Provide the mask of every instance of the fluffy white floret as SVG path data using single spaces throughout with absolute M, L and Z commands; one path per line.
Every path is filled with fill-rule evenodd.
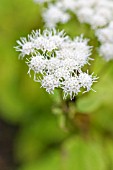
M 41 87 L 45 88 L 48 93 L 53 93 L 54 89 L 59 86 L 59 80 L 54 77 L 54 75 L 48 75 L 44 76 L 44 77 L 41 81 Z
M 105 60 L 108 61 L 112 59 L 113 59 L 113 44 L 111 43 L 105 43 L 101 45 L 99 51 L 101 56 L 104 57 Z
M 70 20 L 70 15 L 64 11 L 63 11 L 59 8 L 58 7 L 58 6 L 53 5 L 49 5 L 48 9 L 45 10 L 43 14 L 43 18 L 46 24 L 46 26 L 51 28 L 55 27 L 57 23 L 64 23 L 68 22 L 69 18 Z
M 109 26 L 101 29 L 96 30 L 96 35 L 101 43 L 107 43 L 105 42 L 113 43 L 113 29 L 110 24 Z
M 81 87 L 86 88 L 86 92 L 92 89 L 91 87 L 93 84 L 93 82 L 96 82 L 97 78 L 92 76 L 93 75 L 89 75 L 87 71 L 87 73 L 81 72 L 78 78 L 81 85 Z
M 47 64 L 47 60 L 45 58 L 44 60 L 44 56 L 39 55 L 35 56 L 32 56 L 29 62 L 28 61 L 29 71 L 29 73 L 31 69 L 32 70 L 36 73 L 34 74 L 39 73 L 43 73 L 46 68 Z
M 80 92 L 80 85 L 79 80 L 75 77 L 71 77 L 67 79 L 63 82 L 62 83 L 62 87 L 64 94 L 64 98 L 65 98 L 69 95 L 72 100 L 74 97 L 75 96 Z
M 75 11 L 76 5 L 76 1 L 74 0 L 61 0 L 63 1 L 59 0 L 58 1 L 57 3 L 56 3 L 58 7 L 62 9 L 63 10 L 68 10 Z
M 25 55 L 29 55 L 33 53 L 34 53 L 35 49 L 34 51 L 34 43 L 33 45 L 32 41 L 28 40 L 28 42 L 26 38 L 21 38 L 20 42 L 19 40 L 17 41 L 18 45 L 18 46 L 15 47 L 16 51 L 17 51 L 21 52 L 19 56 L 23 58 Z

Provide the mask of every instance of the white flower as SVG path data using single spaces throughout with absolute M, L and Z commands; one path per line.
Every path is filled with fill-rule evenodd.
M 109 9 L 106 5 L 104 6 L 105 5 L 98 7 L 100 8 L 95 9 L 95 10 L 97 14 L 98 15 L 99 15 L 105 18 L 107 23 L 111 21 L 113 18 L 112 13 L 110 9 L 110 7 Z M 113 9 L 112 7 L 111 9 Z M 108 1 L 108 3 L 109 3 L 109 2 Z M 113 4 L 112 3 L 112 5 L 113 5 Z
M 94 81 L 94 78 L 90 75 L 83 73 L 83 76 L 81 72 L 81 70 L 84 65 L 87 64 L 90 59 L 91 52 L 92 46 L 91 48 L 88 44 L 88 40 L 87 39 L 83 39 L 83 36 L 77 37 L 73 39 L 73 40 L 62 31 L 60 32 L 54 29 L 52 30 L 44 30 L 41 34 L 41 30 L 33 31 L 29 37 L 28 41 L 24 38 L 23 37 L 22 42 L 18 41 L 22 48 L 18 48 L 22 55 L 26 55 L 26 54 L 30 56 L 30 60 L 29 58 L 27 64 L 29 68 L 28 74 L 29 72 L 30 74 L 30 70 L 34 70 L 34 80 L 41 83 L 41 87 L 45 88 L 48 93 L 54 93 L 54 89 L 56 88 L 60 88 L 63 90 L 65 99 L 69 95 L 71 99 L 81 91 L 81 87 L 87 88 L 87 91 L 89 91 Z M 30 42 L 31 43 L 33 47 L 33 52 L 31 47 L 29 53 L 27 48 L 27 52 L 25 52 L 21 51 L 26 49 L 24 46 Z M 23 42 L 23 39 L 25 40 L 25 42 Z
M 101 56 L 107 61 L 111 60 L 112 58 L 113 60 L 113 43 L 105 43 L 101 45 L 99 51 Z
M 59 86 L 59 80 L 57 79 L 52 75 L 48 75 L 44 76 L 44 77 L 41 81 L 41 85 L 43 86 L 40 86 L 47 89 L 45 90 L 49 93 L 53 93 L 54 89 Z
M 69 78 L 71 74 L 70 74 L 69 70 L 63 67 L 58 67 L 60 68 L 56 69 L 56 72 L 55 70 L 54 75 L 59 81 L 62 80 L 62 81 Z
M 44 11 L 43 16 L 45 23 L 48 27 L 52 27 L 56 26 L 57 23 L 63 23 L 68 22 L 71 16 L 69 12 L 70 11 L 77 15 L 78 18 L 80 22 L 86 23 L 90 24 L 93 29 L 97 29 L 96 28 L 105 26 L 110 23 L 109 22 L 113 21 L 113 1 L 111 0 L 87 0 L 87 4 L 85 0 L 69 0 L 71 1 L 65 0 L 61 0 L 63 1 L 57 0 L 56 2 L 52 3 L 49 2 L 48 5 L 47 9 Z
M 45 10 L 43 14 L 43 18 L 45 22 L 47 27 L 54 28 L 55 27 L 57 23 L 64 23 L 68 22 L 69 18 L 70 20 L 70 15 L 64 11 L 61 10 L 61 9 L 54 5 L 49 5 L 48 9 Z
M 80 67 L 76 61 L 76 60 L 70 58 L 66 58 L 68 59 L 62 60 L 63 67 L 69 71 L 70 72 L 74 72 L 74 71 L 79 69 Z
M 80 0 L 76 1 L 76 8 L 75 13 L 78 17 L 79 21 L 85 23 L 89 23 L 93 29 L 98 28 L 96 27 L 100 27 L 107 26 L 105 25 L 109 23 L 109 22 L 113 20 L 113 1 L 109 0 L 87 0 L 87 4 L 85 1 L 86 0 Z
M 18 42 L 17 40 L 18 46 L 14 48 L 16 48 L 16 51 L 22 52 L 20 54 L 20 58 L 21 56 L 22 58 L 26 55 L 29 55 L 33 53 L 34 53 L 34 45 L 31 41 L 27 41 L 27 39 L 25 38 L 21 38 L 21 41 L 18 40 Z
M 16 48 L 15 46 L 16 50 L 17 51 L 21 51 L 20 56 L 24 57 L 26 55 L 35 54 L 39 51 L 42 50 L 40 51 L 46 52 L 46 51 L 50 52 L 56 49 L 60 48 L 60 47 L 64 42 L 68 40 L 68 36 L 65 35 L 64 31 L 59 32 L 54 29 L 50 30 L 44 30 L 41 34 L 41 31 L 40 30 L 34 31 L 32 31 L 31 35 L 28 35 L 28 40 L 25 38 L 21 38 L 21 39 L 17 41 L 18 45 Z
M 101 56 L 107 61 L 111 60 L 112 58 L 113 60 L 113 49 L 112 51 L 113 47 L 113 22 L 109 22 L 111 23 L 106 27 L 99 29 L 96 30 L 96 35 L 98 38 L 98 39 L 101 43 L 99 51 Z
M 83 66 L 86 64 L 88 64 L 88 61 L 91 60 L 93 60 L 89 57 L 91 54 L 92 47 L 87 45 L 88 43 L 88 39 L 83 39 L 83 36 L 81 36 L 76 38 L 75 37 L 73 45 L 75 45 L 74 51 L 76 56 L 76 60 L 79 66 L 80 64 L 81 68 Z
M 55 72 L 55 70 L 59 68 L 61 64 L 61 61 L 59 59 L 52 57 L 52 58 L 48 60 L 48 64 L 46 70 L 47 68 L 47 72 L 50 74 Z
M 71 61 L 72 61 L 73 64 L 71 65 L 76 65 L 78 68 L 84 66 L 84 65 L 89 63 L 88 62 L 89 60 L 93 60 L 89 57 L 91 54 L 92 47 L 87 45 L 88 43 L 88 39 L 83 39 L 83 35 L 79 36 L 81 37 L 76 37 L 73 41 L 69 40 L 66 42 L 62 44 L 61 50 L 60 50 L 56 52 L 57 57 L 64 60 L 68 58 L 70 64 Z M 69 60 L 70 58 L 71 60 Z
M 86 0 L 76 0 L 76 8 L 75 13 L 77 16 L 79 21 L 83 23 L 88 23 L 94 30 L 97 37 L 101 44 L 101 46 L 99 50 L 100 51 L 100 55 L 103 55 L 103 59 L 104 58 L 107 60 L 113 59 L 112 55 L 112 51 L 111 49 L 108 53 L 107 51 L 111 48 L 108 48 L 112 46 L 111 43 L 113 43 L 113 7 L 113 1 L 111 0 L 87 0 L 87 4 L 85 1 Z M 104 48 L 105 46 L 105 50 Z
M 56 54 L 57 58 L 64 60 L 68 58 L 72 59 L 76 57 L 75 56 L 73 52 L 74 52 L 73 48 L 70 48 L 66 46 L 66 48 L 64 43 L 64 47 L 62 43 L 62 46 L 60 50 L 55 52 L 57 53 Z
M 90 23 L 93 29 L 97 29 L 95 28 L 100 27 L 106 26 L 107 22 L 108 23 L 106 19 L 106 18 L 101 15 L 95 14 L 95 16 L 93 16 L 92 21 L 91 19 Z
M 62 10 L 69 10 L 74 11 L 76 6 L 76 1 L 74 0 L 69 0 L 71 1 L 67 0 L 61 0 L 63 1 L 59 0 L 58 1 L 57 3 L 56 3 L 59 8 L 62 8 Z
M 109 28 L 112 29 L 113 29 L 113 22 L 112 20 L 109 24 Z
M 62 0 L 58 0 L 54 2 L 52 2 L 48 1 L 48 6 L 46 10 L 44 11 L 43 16 L 45 23 L 48 27 L 52 27 L 56 26 L 57 23 L 66 23 L 71 17 L 70 13 L 68 12 L 70 11 L 76 15 L 77 15 L 78 18 L 80 22 L 86 23 L 90 24 L 93 29 L 97 29 L 96 28 L 105 26 L 110 23 L 109 22 L 113 21 L 113 1 L 111 0 L 87 0 L 87 4 L 85 0 Z
M 91 20 L 93 15 L 94 15 L 93 10 L 92 9 L 88 7 L 84 7 L 85 8 L 81 8 L 79 11 L 78 9 L 77 16 L 78 18 L 81 23 L 84 23 L 85 20 L 86 23 L 90 23 Z
M 85 7 L 89 7 L 90 8 L 94 6 L 96 4 L 96 0 L 87 0 L 87 4 L 85 0 L 76 0 L 76 8 L 79 9 Z
M 87 0 L 87 2 L 84 0 L 57 0 L 57 1 L 37 0 L 39 2 L 43 1 L 43 2 L 47 1 L 47 7 L 44 11 L 43 14 L 43 18 L 47 27 L 54 27 L 59 23 L 64 23 L 68 22 L 71 18 L 72 17 L 71 13 L 77 16 L 78 20 L 82 23 L 86 23 L 90 25 L 93 30 L 95 31 L 95 35 L 96 35 L 101 44 L 101 46 L 99 50 L 101 57 L 103 54 L 103 58 L 108 61 L 112 59 L 113 59 L 112 54 L 112 50 L 108 52 L 107 52 L 110 46 L 111 47 L 113 43 L 113 0 Z M 69 40 L 64 43 L 57 38 L 57 43 L 54 43 L 56 38 L 52 36 L 48 41 L 48 39 L 43 41 L 43 38 L 35 44 L 37 44 L 37 49 L 40 45 L 40 41 L 42 42 L 41 45 L 43 44 L 45 50 L 51 51 L 54 49 L 61 48 L 61 50 L 56 52 L 57 57 L 61 59 L 64 59 L 68 57 L 74 59 L 75 57 L 76 63 L 81 67 L 90 62 L 88 61 L 91 60 L 90 55 L 90 50 L 91 49 L 87 50 L 88 46 L 83 42 L 79 42 L 77 39 L 76 45 L 76 49 L 74 50 L 75 46 L 74 41 Z M 24 49 L 21 54 L 23 56 L 26 54 L 28 54 L 33 50 L 29 43 L 29 49 L 28 47 L 27 49 L 25 45 L 25 51 Z M 50 40 L 54 39 L 53 42 Z M 69 50 L 67 49 L 72 48 Z
M 35 74 L 38 73 L 43 73 L 46 68 L 47 62 L 46 58 L 45 60 L 44 57 L 45 56 L 38 55 L 36 56 L 32 56 L 30 61 L 28 62 L 27 63 L 29 67 L 29 73 L 31 69 L 32 70 L 33 70 Z
M 101 43 L 107 43 L 105 42 L 113 43 L 113 29 L 110 24 L 108 27 L 106 27 L 99 29 L 96 30 L 96 35 Z
M 65 37 L 65 35 L 63 38 L 62 34 L 63 36 L 63 32 L 60 33 L 61 35 L 62 36 L 58 35 L 52 35 L 49 39 L 49 41 L 54 42 L 54 43 L 56 47 L 61 48 L 61 47 L 64 43 L 64 42 L 68 40 L 68 36 Z
M 91 87 L 93 84 L 93 82 L 96 82 L 97 78 L 92 76 L 93 75 L 89 75 L 88 72 L 86 73 L 81 72 L 78 78 L 81 85 L 81 87 L 83 87 L 87 89 L 87 91 L 91 90 L 92 88 Z
M 80 87 L 81 87 L 78 79 L 76 78 L 78 77 L 71 77 L 67 79 L 63 82 L 62 83 L 62 87 L 64 94 L 64 98 L 65 98 L 69 95 L 71 99 L 72 100 L 80 91 Z
M 47 37 L 42 36 L 44 35 L 39 35 L 41 36 L 37 37 L 33 40 L 34 46 L 36 49 L 40 49 L 44 51 L 49 51 L 49 52 L 57 48 L 57 47 L 54 41 L 52 41 Z

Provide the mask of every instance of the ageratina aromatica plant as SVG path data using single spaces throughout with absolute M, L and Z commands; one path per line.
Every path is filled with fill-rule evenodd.
M 32 120 L 30 114 L 30 124 L 28 124 L 31 134 L 33 134 L 33 145 L 28 143 L 27 147 L 32 145 L 33 148 L 30 147 L 31 161 L 31 167 L 28 166 L 24 169 L 40 170 L 44 169 L 79 170 L 108 170 L 113 169 L 113 106 L 113 55 L 113 0 L 34 0 L 38 5 L 37 9 L 42 12 L 38 17 L 38 30 L 33 31 L 26 37 L 21 38 L 17 42 L 16 50 L 19 54 L 19 58 L 24 60 L 28 68 L 28 75 L 33 78 L 36 83 L 41 87 L 41 93 L 38 93 L 38 87 L 36 92 L 36 96 L 32 98 L 33 108 L 39 103 L 41 105 L 38 111 L 40 116 L 38 120 Z M 49 104 L 48 99 L 52 100 L 52 111 L 56 116 L 56 118 L 62 130 L 58 130 L 58 126 L 53 127 L 55 124 L 50 117 L 55 116 L 48 114 L 51 112 L 45 112 L 50 105 Z M 32 155 L 32 151 L 37 150 L 37 147 L 44 161 L 39 158 L 39 166 L 37 166 L 38 152 Z M 60 133 L 64 131 L 69 133 L 64 133 L 66 136 L 61 137 Z M 29 153 L 24 150 L 23 159 Z M 55 151 L 55 155 L 53 154 L 49 157 L 48 153 Z M 39 101 L 40 95 L 45 95 L 41 96 L 42 104 Z M 28 134 L 28 140 L 29 138 L 29 132 L 27 127 Z M 26 162 L 29 162 L 29 155 Z M 40 151 L 43 144 L 42 153 Z M 43 111 L 42 105 L 45 107 Z M 34 119 L 38 119 L 33 115 Z M 43 153 L 47 151 L 47 155 Z M 35 164 L 33 167 L 33 161 Z M 26 142 L 25 137 L 24 140 Z
M 87 96 L 91 96 L 91 101 L 89 98 L 88 101 L 95 103 L 90 94 L 95 94 L 88 91 L 94 91 L 94 93 L 96 89 L 98 94 L 98 82 L 96 88 L 93 89 L 93 84 L 97 81 L 98 77 L 94 75 L 93 71 L 99 74 L 100 79 L 99 82 L 102 80 L 100 72 L 104 70 L 100 63 L 100 69 L 95 70 L 95 63 L 98 61 L 99 55 L 104 58 L 99 58 L 105 62 L 105 69 L 106 67 L 106 61 L 113 60 L 113 1 L 111 0 L 88 0 L 87 4 L 84 0 L 70 0 L 70 2 L 67 0 L 58 0 L 54 1 L 50 0 L 35 0 L 35 2 L 41 4 L 42 9 L 42 17 L 44 24 L 39 30 L 33 31 L 26 38 L 24 37 L 17 41 L 16 51 L 20 52 L 19 56 L 22 60 L 24 57 L 28 66 L 28 73 L 31 78 L 32 72 L 34 76 L 34 81 L 40 83 L 40 87 L 45 89 L 49 93 L 53 100 L 53 104 L 55 109 L 53 109 L 54 113 L 63 113 L 64 117 L 68 119 L 71 113 L 71 118 L 77 113 L 85 110 L 81 109 L 85 104 L 83 104 L 87 101 Z M 70 26 L 74 25 L 75 19 L 79 25 L 76 24 L 75 31 L 76 33 L 70 34 L 71 31 L 64 31 L 68 28 L 67 30 L 75 30 Z M 87 36 L 92 31 L 93 33 L 91 39 L 87 38 L 85 29 L 87 29 Z M 82 24 L 86 25 L 80 34 L 78 26 L 81 30 Z M 80 100 L 80 110 L 78 109 L 79 103 Z M 86 97 L 82 100 L 81 101 L 82 96 Z M 86 104 L 87 108 L 90 106 Z M 95 62 L 94 57 L 97 61 Z M 77 37 L 77 32 L 79 32 Z

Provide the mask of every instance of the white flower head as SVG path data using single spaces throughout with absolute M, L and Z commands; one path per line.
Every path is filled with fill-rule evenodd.
M 63 82 L 62 83 L 62 87 L 64 94 L 64 98 L 65 98 L 69 95 L 72 100 L 80 91 L 80 87 L 81 89 L 79 81 L 77 78 L 78 77 L 71 77 L 67 79 Z
M 113 21 L 113 1 L 111 0 L 87 0 L 87 4 L 85 0 L 69 0 L 71 1 L 65 0 L 56 0 L 58 1 L 52 2 L 48 1 L 48 6 L 45 11 L 44 9 L 43 16 L 46 26 L 51 27 L 57 26 L 55 25 L 59 23 L 64 23 L 68 22 L 71 17 L 70 13 L 68 12 L 70 11 L 76 15 L 77 15 L 78 18 L 80 22 L 90 24 L 93 29 L 97 29 L 95 28 L 106 26 L 111 21 Z M 47 0 L 36 0 L 39 1 L 46 1 L 47 3 Z
M 107 61 L 111 60 L 112 58 L 113 60 L 113 44 L 111 43 L 105 43 L 101 45 L 99 51 L 101 56 Z
M 87 71 L 87 73 L 81 72 L 78 78 L 81 86 L 82 87 L 88 89 L 84 92 L 86 92 L 92 89 L 91 87 L 93 84 L 94 81 L 95 83 L 97 79 L 98 78 L 94 76 L 93 78 L 93 74 L 89 75 Z
M 55 70 L 54 75 L 59 81 L 61 80 L 62 81 L 69 78 L 71 73 L 70 74 L 69 70 L 63 67 L 59 67 L 59 68 Z
M 83 0 L 77 0 L 76 3 L 76 8 L 75 13 L 78 17 L 78 18 L 80 21 L 81 22 L 90 24 L 93 29 L 100 27 L 106 26 L 109 22 L 113 20 L 113 1 L 109 0 L 88 0 L 87 3 Z
M 52 57 L 52 58 L 48 60 L 47 68 L 46 68 L 48 73 L 51 74 L 49 73 L 53 73 L 59 68 L 60 68 L 61 63 L 62 64 L 60 60 L 55 57 Z
M 65 99 L 68 95 L 72 99 L 81 91 L 81 87 L 87 88 L 87 92 L 88 91 L 92 89 L 91 87 L 94 81 L 94 78 L 92 78 L 92 75 L 88 75 L 88 73 L 81 73 L 82 68 L 84 65 L 89 63 L 91 52 L 92 46 L 91 48 L 88 44 L 88 40 L 83 38 L 83 36 L 77 37 L 72 40 L 71 38 L 64 33 L 64 31 L 56 31 L 55 29 L 49 30 L 45 29 L 41 34 L 41 30 L 33 31 L 32 32 L 30 36 L 29 34 L 30 39 L 29 40 L 31 41 L 27 41 L 24 37 L 22 40 L 22 43 L 19 41 L 21 48 L 19 48 L 21 55 L 27 55 L 30 57 L 28 60 L 27 64 L 29 68 L 28 74 L 29 73 L 31 69 L 34 73 L 34 80 L 41 83 L 41 87 L 45 88 L 48 93 L 54 93 L 54 89 L 56 88 L 60 88 L 63 90 Z M 31 47 L 29 52 L 25 52 L 21 51 L 26 48 L 22 48 L 28 43 L 30 42 L 31 43 L 33 47 L 33 52 Z M 23 39 L 25 40 L 23 43 Z
M 69 58 L 67 58 L 63 60 L 62 63 L 64 68 L 70 72 L 72 72 L 73 74 L 74 71 L 79 69 L 80 67 L 77 62 L 76 60 Z
M 84 23 L 85 20 L 86 23 L 90 23 L 91 20 L 93 15 L 94 15 L 94 13 L 92 9 L 88 7 L 85 7 L 81 8 L 79 11 L 78 9 L 77 16 L 78 18 L 81 23 Z
M 62 8 L 60 9 L 67 11 L 65 10 L 75 11 L 76 5 L 76 1 L 74 0 L 69 0 L 71 1 L 67 0 L 61 0 L 63 1 L 59 0 L 58 1 L 57 3 L 56 3 L 59 8 Z
M 32 70 L 33 70 L 35 74 L 39 73 L 43 73 L 46 68 L 47 64 L 47 60 L 43 58 L 45 57 L 44 56 L 38 55 L 36 56 L 32 56 L 29 62 L 27 62 L 27 63 L 29 67 L 29 73 L 31 69 Z
M 45 88 L 48 93 L 53 93 L 54 89 L 57 87 L 59 87 L 59 80 L 54 77 L 54 75 L 45 75 L 47 76 L 43 76 L 45 77 L 40 81 L 42 86 L 41 87 Z
M 79 21 L 83 23 L 87 23 L 93 28 L 98 39 L 101 44 L 99 50 L 101 56 L 107 61 L 113 59 L 113 53 L 112 49 L 113 43 L 113 7 L 113 1 L 111 0 L 87 0 L 87 4 L 84 0 L 77 0 L 76 3 L 76 8 L 75 13 L 77 16 Z
M 101 46 L 99 50 L 101 57 L 103 54 L 103 58 L 108 61 L 112 59 L 113 59 L 112 54 L 112 50 L 107 53 L 109 47 L 112 46 L 113 42 L 113 0 L 87 0 L 87 2 L 84 0 L 59 0 L 55 1 L 49 0 L 34 0 L 40 3 L 41 3 L 47 2 L 47 9 L 46 7 L 44 11 L 43 9 L 43 14 L 42 16 L 44 20 L 46 26 L 50 28 L 56 27 L 58 23 L 66 23 L 70 20 L 73 15 L 70 14 L 72 14 L 76 15 L 78 19 L 81 23 L 85 23 L 89 24 L 94 31 L 98 39 L 101 44 Z M 88 63 L 90 54 L 90 50 L 88 51 L 85 52 L 85 48 L 89 47 L 83 42 L 78 42 L 79 53 L 78 54 L 78 50 L 73 51 L 71 40 L 70 42 L 63 43 L 59 40 L 57 39 L 57 43 L 55 44 L 48 40 L 44 40 L 44 39 L 40 37 L 40 41 L 38 40 L 38 43 L 36 39 L 37 48 L 40 46 L 40 42 L 43 42 L 41 45 L 43 44 L 43 48 L 52 51 L 52 49 L 56 49 L 56 44 L 58 45 L 59 44 L 66 47 L 67 45 L 67 48 L 62 47 L 62 51 L 58 51 L 57 54 L 58 57 L 64 59 L 66 56 L 73 57 L 78 56 L 78 61 L 76 57 L 76 61 L 81 67 Z M 25 46 L 21 51 L 21 56 L 23 57 L 27 54 L 29 55 L 34 50 L 31 43 L 25 44 L 24 42 Z M 69 52 L 68 48 L 70 48 L 71 46 L 72 51 Z M 83 54 L 83 49 L 82 45 L 84 45 L 84 52 Z M 20 47 L 16 49 L 20 52 Z M 55 40 L 56 38 L 57 37 L 51 37 Z M 81 51 L 80 53 L 80 49 L 81 47 Z M 75 53 L 72 55 L 73 52 Z M 105 47 L 105 49 L 102 48 Z M 77 47 L 77 42 L 76 45 Z
M 69 18 L 70 20 L 70 15 L 64 11 L 63 11 L 57 6 L 53 5 L 49 5 L 48 9 L 46 9 L 43 13 L 43 18 L 45 22 L 47 27 L 52 28 L 53 28 L 57 25 L 56 24 L 60 23 L 64 23 L 68 22 Z
M 42 35 L 40 31 L 41 30 L 37 30 L 37 31 L 32 33 L 33 35 L 32 41 L 34 45 L 34 46 L 37 50 L 40 49 L 44 52 L 46 51 L 51 52 L 51 51 L 59 48 L 62 43 L 66 40 L 68 40 L 68 36 L 65 35 L 64 31 L 58 32 L 60 31 L 56 31 L 54 28 L 50 30 L 47 30 L 47 29 L 42 32 Z
M 101 43 L 107 43 L 105 42 L 113 43 L 113 27 L 111 22 L 109 25 L 109 26 L 99 29 L 96 30 L 96 35 Z
M 17 41 L 18 45 L 19 46 L 15 47 L 17 52 L 18 51 L 21 52 L 19 56 L 23 58 L 25 55 L 29 55 L 33 53 L 34 53 L 34 45 L 30 39 L 29 37 L 28 42 L 26 38 L 21 38 L 20 42 L 19 40 Z

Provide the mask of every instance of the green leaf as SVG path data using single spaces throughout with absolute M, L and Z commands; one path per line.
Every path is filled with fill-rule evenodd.
M 111 169 L 113 169 L 113 142 L 110 138 L 108 141 L 107 139 L 105 150 L 108 160 L 108 165 L 109 169 L 113 170 Z
M 106 65 L 108 68 L 107 69 L 104 74 L 101 74 L 99 80 L 98 78 L 98 82 L 94 85 L 93 89 L 97 90 L 96 91 L 96 93 L 92 92 L 87 93 L 89 94 L 84 94 L 82 97 L 78 98 L 77 103 L 77 109 L 79 112 L 86 113 L 90 113 L 95 111 L 100 107 L 103 105 L 111 105 L 111 107 L 113 107 L 112 103 L 113 99 L 113 78 L 111 77 L 112 73 L 112 67 L 108 67 L 109 65 Z M 113 66 L 113 64 L 111 65 L 112 66 Z
M 55 151 L 51 152 L 43 158 L 38 161 L 32 163 L 28 163 L 28 164 L 23 166 L 23 168 L 18 169 L 21 170 L 60 170 L 61 161 L 60 159 L 60 155 L 59 151 Z
M 60 144 L 69 134 L 60 129 L 59 125 L 57 123 L 56 116 L 53 115 L 49 113 L 44 113 L 44 114 L 37 117 L 35 116 L 34 118 L 32 115 L 31 120 L 28 116 L 29 119 L 25 122 L 23 127 L 17 138 L 15 146 L 15 153 L 16 157 L 19 161 L 20 162 L 24 162 L 24 163 L 28 161 L 36 160 L 37 157 L 41 157 L 40 156 L 45 148 L 47 148 L 49 144 L 50 145 L 55 146 Z
M 37 160 L 37 156 L 38 158 L 41 152 L 42 152 L 45 147 L 41 141 L 38 140 L 40 139 L 36 138 L 38 137 L 32 134 L 28 132 L 30 131 L 25 131 L 25 132 L 20 134 L 20 137 L 19 135 L 15 143 L 15 156 L 16 160 L 17 160 L 22 163 L 28 162 L 31 161 Z
M 112 106 L 108 105 L 109 106 L 103 105 L 95 112 L 93 112 L 92 117 L 93 122 L 92 120 L 93 126 L 96 130 L 97 128 L 97 132 L 100 128 L 103 132 L 106 131 L 111 133 L 112 132 L 113 134 L 113 110 Z
M 88 113 L 92 112 L 97 109 L 100 105 L 101 104 L 99 98 L 98 100 L 98 96 L 96 100 L 96 97 L 97 93 L 95 94 L 90 94 L 84 97 L 78 98 L 77 103 L 77 110 L 80 112 L 84 113 Z
M 103 149 L 100 143 L 96 141 L 84 139 L 79 137 L 77 137 L 72 139 L 68 141 L 67 141 L 63 147 L 63 148 L 65 155 L 63 156 L 64 164 L 64 169 L 67 170 L 100 170 L 104 170 L 106 169 L 104 153 L 103 154 Z

